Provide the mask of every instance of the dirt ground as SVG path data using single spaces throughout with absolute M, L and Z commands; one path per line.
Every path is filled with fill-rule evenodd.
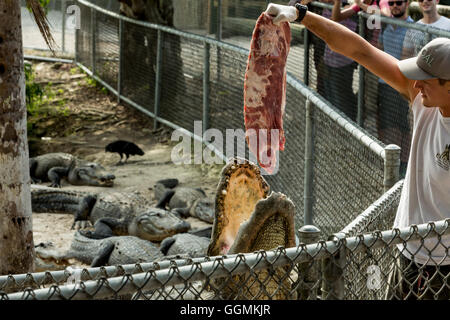
M 166 128 L 153 129 L 153 120 L 130 107 L 117 103 L 117 98 L 94 84 L 74 65 L 57 63 L 33 62 L 33 66 L 36 76 L 35 81 L 44 86 L 49 85 L 52 95 L 48 98 L 48 113 L 32 117 L 34 137 L 29 135 L 30 145 L 30 156 L 51 152 L 66 152 L 91 161 L 95 161 L 101 164 L 116 176 L 114 188 L 104 188 L 71 186 L 63 181 L 63 188 L 104 191 L 138 191 L 154 200 L 152 187 L 158 179 L 177 178 L 182 186 L 201 187 L 209 197 L 214 197 L 221 166 L 191 165 L 174 165 L 171 160 L 172 147 L 178 142 L 170 142 L 171 130 Z M 51 242 L 57 250 L 68 250 L 75 230 L 70 229 L 74 216 L 66 214 L 55 214 L 33 213 L 33 228 L 35 244 Z M 116 165 L 121 157 L 116 153 L 107 153 L 103 150 L 107 144 L 118 139 L 132 141 L 144 150 L 145 156 L 132 156 L 126 165 Z M 208 224 L 194 218 L 187 218 L 193 228 L 201 228 Z

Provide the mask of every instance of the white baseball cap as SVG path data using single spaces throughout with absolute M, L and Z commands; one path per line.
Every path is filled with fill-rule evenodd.
M 450 80 L 450 39 L 446 38 L 436 38 L 424 46 L 419 53 L 417 57 L 412 58 L 399 61 L 398 64 L 400 70 L 408 79 L 415 80 L 422 80 L 438 78 L 446 80 Z

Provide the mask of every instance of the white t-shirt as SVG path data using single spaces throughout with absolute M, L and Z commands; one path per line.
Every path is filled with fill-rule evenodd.
M 450 161 L 449 157 L 450 149 L 450 117 L 443 117 L 438 107 L 428 108 L 422 104 L 421 94 L 419 92 L 412 105 L 412 109 L 414 117 L 414 125 L 409 162 L 399 205 L 394 223 L 394 227 L 398 228 L 407 227 L 413 224 L 421 224 L 450 218 Z M 419 240 L 409 243 L 406 250 L 403 244 L 397 246 L 407 258 L 411 259 L 411 253 L 416 262 L 423 264 L 450 264 L 450 237 L 441 237 L 441 241 L 449 250 L 447 257 L 444 246 L 440 245 L 434 248 L 438 240 L 426 240 L 423 247 Z
M 409 53 L 410 53 L 410 57 L 414 57 L 418 55 L 419 51 L 426 45 L 426 40 L 425 33 L 421 31 L 413 29 L 409 29 L 406 34 L 404 39 L 403 48 L 406 48 Z M 450 31 L 450 19 L 446 17 L 442 16 L 437 20 L 433 23 L 426 25 L 428 26 L 449 31 Z M 438 36 L 431 34 L 430 41 Z M 417 23 L 425 25 L 420 19 Z M 409 58 L 408 56 L 403 58 Z

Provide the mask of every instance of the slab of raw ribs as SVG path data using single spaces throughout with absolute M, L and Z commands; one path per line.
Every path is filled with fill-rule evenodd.
M 286 94 L 286 62 L 290 47 L 291 32 L 289 22 L 283 22 L 278 26 L 272 23 L 272 18 L 264 12 L 258 19 L 253 33 L 244 84 L 244 115 L 246 131 L 246 138 L 250 151 L 257 157 L 259 165 L 270 175 L 277 167 L 277 158 L 278 150 L 284 150 L 285 139 L 283 128 L 283 118 Z

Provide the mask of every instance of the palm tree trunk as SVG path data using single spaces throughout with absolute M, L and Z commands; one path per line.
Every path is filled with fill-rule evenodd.
M 0 275 L 30 272 L 34 269 L 34 248 L 32 228 L 31 203 L 29 167 L 29 158 L 27 136 L 25 93 L 20 2 L 16 0 L 1 0 L 0 5 L 0 138 Z

